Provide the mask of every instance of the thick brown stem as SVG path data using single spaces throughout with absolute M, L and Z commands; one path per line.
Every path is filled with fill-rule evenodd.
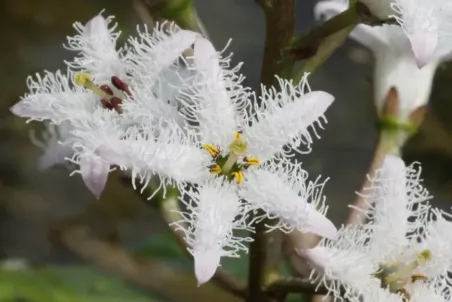
M 266 86 L 272 86 L 275 82 L 275 75 L 285 78 L 290 78 L 294 62 L 294 58 L 287 54 L 286 50 L 290 46 L 294 32 L 295 4 L 295 0 L 260 0 L 259 2 L 263 9 L 265 14 L 266 30 L 266 34 L 261 74 L 261 83 Z
M 288 56 L 285 50 L 289 47 L 294 33 L 295 7 L 295 0 L 259 0 L 258 2 L 261 6 L 265 14 L 266 30 L 266 34 L 263 61 L 262 60 L 261 83 L 268 88 L 276 83 L 275 75 L 285 78 L 290 78 L 294 62 L 293 56 Z M 272 221 L 265 219 L 255 225 L 255 234 L 252 234 L 254 241 L 250 245 L 250 258 L 248 282 L 248 302 L 267 302 L 279 300 L 265 292 L 264 285 L 279 277 L 280 262 L 281 258 L 282 236 L 279 231 L 266 232 L 266 224 L 272 224 Z

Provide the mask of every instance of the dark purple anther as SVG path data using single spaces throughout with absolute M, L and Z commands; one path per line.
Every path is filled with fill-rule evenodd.
M 120 114 L 124 113 L 123 112 L 122 108 L 118 105 L 122 104 L 122 99 L 121 99 L 117 97 L 113 97 L 110 99 L 110 103 L 116 111 Z
M 122 104 L 122 99 L 121 99 L 117 97 L 112 97 L 110 100 L 110 104 L 114 107 L 119 104 Z
M 100 88 L 103 91 L 107 94 L 109 95 L 113 95 L 113 91 L 112 90 L 108 85 L 104 84 L 105 85 L 101 85 Z
M 118 89 L 122 91 L 128 86 L 121 80 L 116 76 L 113 76 L 111 79 L 112 84 Z
M 111 79 L 112 84 L 118 89 L 122 91 L 128 95 L 130 97 L 131 97 L 131 93 L 127 84 L 121 80 L 116 76 L 113 76 Z
M 106 99 L 102 99 L 100 100 L 102 104 L 104 107 L 105 108 L 110 109 L 110 110 L 114 108 L 114 106 L 112 106 L 112 104 Z

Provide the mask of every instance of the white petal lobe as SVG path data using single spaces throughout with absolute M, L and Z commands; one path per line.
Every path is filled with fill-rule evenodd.
M 256 169 L 247 173 L 245 183 L 240 188 L 240 193 L 242 197 L 254 206 L 262 209 L 267 212 L 269 217 L 280 218 L 280 223 L 272 228 L 278 228 L 289 231 L 296 229 L 300 231 L 308 231 L 325 237 L 335 239 L 337 231 L 333 223 L 322 214 L 317 211 L 315 205 L 308 203 L 309 192 L 306 190 L 299 195 L 292 185 L 280 175 L 274 173 L 263 169 Z
M 250 127 L 245 130 L 244 134 L 248 143 L 249 152 L 253 155 L 259 157 L 262 162 L 268 161 L 271 157 L 281 152 L 285 145 L 289 145 L 296 148 L 301 144 L 305 144 L 309 147 L 312 141 L 308 128 L 314 126 L 316 121 L 320 125 L 320 120 L 323 116 L 327 108 L 332 104 L 334 97 L 326 92 L 320 91 L 316 91 L 305 93 L 301 87 L 294 86 L 289 82 L 284 80 L 280 80 L 281 87 L 279 92 L 275 89 L 264 91 L 262 107 L 257 113 L 257 121 Z
M 109 170 L 110 165 L 101 158 L 97 156 L 84 156 L 80 158 L 80 172 L 85 183 L 88 188 L 94 195 L 98 200 L 106 184 L 108 176 Z
M 212 277 L 220 263 L 220 257 L 239 257 L 239 251 L 247 251 L 247 246 L 244 244 L 252 239 L 242 236 L 238 237 L 234 236 L 233 231 L 237 229 L 248 229 L 246 221 L 247 208 L 241 203 L 236 191 L 235 186 L 229 182 L 225 181 L 221 178 L 216 179 L 205 183 L 199 188 L 199 192 L 193 191 L 188 191 L 184 192 L 191 198 L 186 202 L 187 212 L 180 213 L 184 219 L 176 223 L 179 229 L 185 233 L 185 239 L 195 259 L 195 271 L 200 285 L 206 282 Z

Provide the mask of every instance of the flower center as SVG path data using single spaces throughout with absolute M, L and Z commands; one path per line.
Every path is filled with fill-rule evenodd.
M 101 97 L 101 102 L 104 107 L 108 109 L 117 111 L 120 114 L 124 113 L 120 105 L 122 104 L 123 100 L 120 98 L 114 95 L 113 91 L 110 86 L 106 85 L 97 86 L 91 79 L 91 75 L 86 73 L 76 73 L 74 77 L 75 83 L 80 86 L 82 86 L 92 91 L 97 95 Z M 131 93 L 129 89 L 127 84 L 122 81 L 114 75 L 111 79 L 111 84 L 131 98 Z
M 396 293 L 400 293 L 404 296 L 407 301 L 410 300 L 411 296 L 405 288 L 406 285 L 417 281 L 422 281 L 427 279 L 427 277 L 423 275 L 413 273 L 417 268 L 423 265 L 432 258 L 431 252 L 428 250 L 424 250 L 417 255 L 415 260 L 406 264 L 400 264 L 398 261 L 388 266 L 383 265 L 381 271 L 375 276 L 382 281 L 382 286 L 388 287 L 390 291 Z
M 243 180 L 243 175 L 242 171 L 247 169 L 251 166 L 259 166 L 260 164 L 259 159 L 254 157 L 246 157 L 247 149 L 248 145 L 246 141 L 243 140 L 241 132 L 237 132 L 234 136 L 234 141 L 228 146 L 228 154 L 223 156 L 218 148 L 212 145 L 207 144 L 202 146 L 211 154 L 214 163 L 209 168 L 211 173 L 224 176 L 231 181 L 233 178 L 239 185 Z M 239 157 L 243 157 L 244 158 L 240 161 Z

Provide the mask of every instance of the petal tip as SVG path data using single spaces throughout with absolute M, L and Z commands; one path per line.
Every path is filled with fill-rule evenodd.
M 424 33 L 423 32 L 408 37 L 410 41 L 412 51 L 417 65 L 420 70 L 427 65 L 434 57 L 435 52 L 437 45 L 437 36 L 434 32 Z
M 24 111 L 24 107 L 21 101 L 18 102 L 9 108 L 10 112 L 17 116 L 23 116 Z
M 215 252 L 212 250 L 207 251 L 194 252 L 195 273 L 197 280 L 198 287 L 208 282 L 212 278 L 216 271 L 220 263 L 220 253 Z
M 311 213 L 311 220 L 309 224 L 311 226 L 306 230 L 315 234 L 328 239 L 332 240 L 336 240 L 338 235 L 338 233 L 337 229 L 331 220 L 330 221 L 327 217 L 316 211 Z
M 110 165 L 102 159 L 97 157 L 87 157 L 82 159 L 80 163 L 80 169 L 82 176 L 84 182 L 87 187 L 98 200 L 105 187 L 108 177 Z

